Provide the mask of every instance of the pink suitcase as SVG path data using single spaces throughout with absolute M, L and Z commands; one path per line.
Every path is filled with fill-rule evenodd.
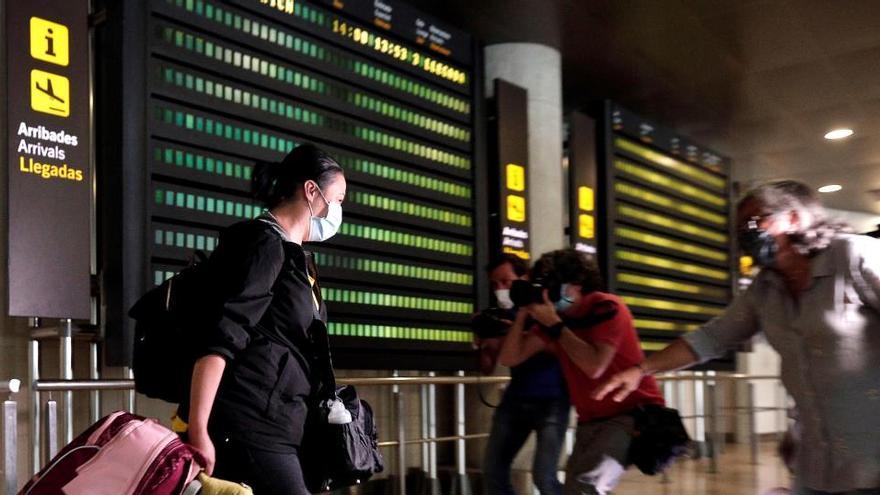
M 67 445 L 20 491 L 18 495 L 46 495 L 50 494 L 81 495 L 180 495 L 186 487 L 201 471 L 204 461 L 199 453 L 181 441 L 176 434 L 156 421 L 122 411 L 117 411 L 101 419 Z

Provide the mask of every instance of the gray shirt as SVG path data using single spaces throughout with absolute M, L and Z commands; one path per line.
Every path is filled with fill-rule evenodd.
M 781 355 L 781 378 L 787 390 L 797 402 L 802 437 L 798 452 L 797 475 L 803 485 L 814 490 L 837 492 L 880 487 L 880 240 L 865 236 L 841 235 L 826 249 L 811 259 L 811 284 L 797 299 L 793 298 L 781 277 L 772 270 L 763 270 L 746 292 L 737 298 L 723 314 L 684 338 L 702 361 L 720 356 L 762 330 L 771 346 Z

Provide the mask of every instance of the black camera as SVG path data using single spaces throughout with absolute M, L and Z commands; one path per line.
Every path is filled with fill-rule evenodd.
M 543 291 L 548 289 L 548 297 L 553 302 L 560 300 L 560 289 L 561 285 L 555 278 L 545 277 L 533 281 L 515 280 L 510 287 L 510 298 L 517 307 L 522 307 L 534 304 L 544 303 Z
M 498 308 L 489 308 L 482 311 L 473 317 L 471 321 L 471 327 L 474 334 L 481 339 L 502 337 L 506 335 L 511 325 L 512 316 L 509 310 Z

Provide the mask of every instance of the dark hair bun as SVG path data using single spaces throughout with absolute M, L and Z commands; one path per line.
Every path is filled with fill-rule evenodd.
M 343 173 L 343 169 L 329 154 L 312 144 L 307 143 L 298 146 L 288 153 L 281 162 L 257 162 L 254 167 L 252 178 L 251 190 L 254 198 L 268 208 L 273 208 L 294 196 L 298 187 L 310 180 L 314 181 L 322 188 L 332 180 L 335 175 Z
M 273 191 L 276 180 L 275 177 L 277 174 L 278 162 L 269 162 L 259 161 L 254 166 L 252 176 L 252 193 L 254 198 L 261 203 L 268 203 Z

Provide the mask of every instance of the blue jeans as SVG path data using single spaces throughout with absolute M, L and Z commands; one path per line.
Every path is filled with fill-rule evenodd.
M 557 477 L 558 462 L 568 424 L 570 407 L 568 398 L 543 400 L 538 399 L 524 400 L 506 396 L 495 412 L 485 457 L 484 468 L 488 495 L 515 495 L 510 479 L 512 462 L 533 430 L 536 434 L 536 446 L 532 470 L 533 482 L 541 495 L 560 495 L 562 487 Z

